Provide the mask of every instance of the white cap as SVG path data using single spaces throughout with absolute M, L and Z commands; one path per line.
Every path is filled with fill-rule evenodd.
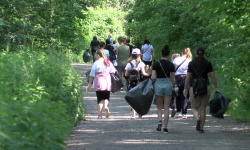
M 141 53 L 140 49 L 136 48 L 132 50 L 132 54 L 140 55 Z

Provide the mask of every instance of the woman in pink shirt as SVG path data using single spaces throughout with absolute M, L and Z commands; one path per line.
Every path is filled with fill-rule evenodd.
M 92 81 L 94 80 L 94 88 L 96 92 L 97 100 L 98 115 L 98 119 L 102 119 L 102 110 L 104 104 L 105 115 L 107 119 L 110 115 L 109 109 L 108 106 L 110 99 L 111 84 L 111 80 L 110 73 L 114 73 L 117 71 L 116 70 L 113 65 L 106 57 L 103 50 L 101 49 L 97 51 L 97 59 L 94 63 L 91 70 L 90 75 L 88 87 L 87 89 L 90 90 Z

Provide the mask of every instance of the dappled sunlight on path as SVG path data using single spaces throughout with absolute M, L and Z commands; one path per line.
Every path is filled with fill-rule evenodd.
M 196 122 L 192 115 L 191 110 L 188 110 L 188 119 L 177 118 L 179 119 L 170 118 L 168 127 L 169 133 L 165 134 L 162 132 L 157 132 L 156 129 L 158 122 L 156 112 L 156 106 L 152 104 L 151 108 L 148 114 L 142 117 L 142 119 L 136 118 L 135 120 L 131 120 L 131 108 L 124 99 L 126 92 L 118 92 L 111 95 L 109 109 L 110 107 L 110 117 L 106 119 L 103 110 L 103 119 L 97 119 L 97 107 L 96 96 L 93 89 L 84 95 L 83 102 L 85 106 L 86 121 L 80 122 L 77 127 L 74 128 L 71 133 L 71 140 L 67 141 L 68 146 L 67 150 L 108 150 L 112 149 L 117 150 L 125 150 L 129 149 L 144 150 L 167 149 L 182 150 L 219 150 L 223 149 L 228 150 L 233 150 L 238 149 L 245 150 L 249 149 L 250 135 L 249 124 L 243 123 L 238 123 L 226 116 L 224 120 L 214 118 L 208 115 L 204 129 L 206 133 L 200 134 L 195 130 Z M 90 64 L 74 64 L 74 67 L 81 70 L 84 73 L 91 68 Z M 83 91 L 86 84 L 87 83 L 83 83 Z

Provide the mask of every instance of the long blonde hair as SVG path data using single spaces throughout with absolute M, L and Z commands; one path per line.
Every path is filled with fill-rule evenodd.
M 97 56 L 98 54 L 99 56 L 100 57 L 106 58 L 104 51 L 101 49 L 100 48 L 97 52 Z
M 137 64 L 141 62 L 141 58 L 140 55 L 134 54 L 133 54 L 128 58 L 128 62 L 132 62 L 132 60 L 136 60 Z
M 186 55 L 186 58 L 190 60 L 192 60 L 192 54 L 190 50 L 190 48 L 185 48 L 182 52 L 183 55 Z

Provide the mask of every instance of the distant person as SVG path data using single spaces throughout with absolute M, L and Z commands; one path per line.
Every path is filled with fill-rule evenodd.
M 123 36 L 124 40 L 124 44 L 126 45 L 127 44 L 126 41 L 127 37 L 125 35 Z
M 117 47 L 116 41 L 113 41 L 113 45 L 111 46 L 113 46 L 115 51 L 116 51 Z
M 190 94 L 191 104 L 192 111 L 194 116 L 197 121 L 196 130 L 200 133 L 204 133 L 203 127 L 204 127 L 206 116 L 206 106 L 208 105 L 210 97 L 210 91 L 208 75 L 207 75 L 208 73 L 217 92 L 218 91 L 216 78 L 213 71 L 213 67 L 211 63 L 206 59 L 204 58 L 205 50 L 203 47 L 199 47 L 196 51 L 196 58 L 195 58 L 189 63 L 188 68 L 187 75 L 185 80 L 185 84 L 183 93 L 185 97 L 187 97 L 188 91 L 188 85 L 191 77 L 192 77 L 191 82 L 191 87 L 189 91 Z M 194 94 L 192 85 L 197 77 L 197 76 L 195 72 L 195 69 L 197 73 L 202 73 L 201 77 L 205 79 L 207 83 L 207 94 L 198 96 L 195 97 Z
M 141 50 L 142 55 L 142 59 L 145 65 L 148 66 L 148 67 L 151 71 L 152 59 L 152 57 L 155 61 L 154 50 L 152 44 L 151 46 L 149 41 L 150 40 L 146 39 L 145 38 L 144 45 L 142 45 Z
M 104 49 L 108 50 L 109 51 L 109 55 L 111 58 L 110 54 L 113 53 L 115 54 L 114 47 L 110 45 L 110 41 L 108 38 L 106 41 L 106 45 Z M 110 59 L 113 64 L 113 59 L 112 61 L 110 57 L 109 59 L 109 61 Z
M 143 81 L 143 80 L 142 76 L 146 76 L 146 77 L 150 75 L 144 71 L 146 70 L 144 69 L 145 65 L 141 60 L 140 56 L 141 52 L 140 49 L 133 49 L 132 53 L 128 60 L 128 62 L 125 68 L 126 72 L 125 73 L 125 77 L 129 78 L 128 79 L 127 78 L 128 84 L 127 82 L 128 86 L 127 92 L 128 91 L 138 85 L 139 82 Z M 130 80 L 129 77 L 130 75 L 129 71 L 134 68 L 137 69 L 140 73 L 140 78 L 134 80 Z M 132 107 L 132 115 L 131 119 L 135 119 L 136 117 L 136 112 Z M 139 117 L 140 118 L 141 118 L 140 114 Z
M 174 83 L 175 85 L 175 80 L 174 76 L 175 70 L 173 63 L 168 60 L 167 59 L 170 53 L 170 49 L 168 45 L 166 45 L 162 48 L 161 53 L 161 59 L 153 64 L 152 70 L 152 74 L 151 79 L 156 81 L 155 82 L 154 89 L 156 102 L 157 108 L 157 112 L 159 123 L 158 121 L 157 131 L 161 131 L 162 129 L 162 115 L 163 101 L 164 103 L 164 125 L 163 132 L 167 134 L 168 130 L 167 128 L 169 117 L 169 110 L 170 104 L 172 97 L 172 90 Z
M 117 69 L 120 79 L 122 79 L 122 74 L 124 71 L 126 64 L 127 66 L 127 61 L 130 55 L 130 51 L 128 46 L 124 44 L 125 41 L 123 37 L 119 37 L 118 40 L 118 41 L 120 45 L 119 48 L 118 46 L 116 51 L 117 57 Z M 121 90 L 123 90 L 122 88 Z
M 175 111 L 176 107 L 175 101 L 173 96 L 172 94 L 172 98 L 170 107 L 172 108 L 171 117 L 174 117 L 176 113 L 176 109 Z M 172 54 L 171 59 L 172 64 L 173 63 L 174 59 L 181 56 L 179 55 L 181 54 L 176 53 L 174 54 Z
M 175 80 L 177 85 L 179 89 L 178 96 L 177 94 L 176 101 L 176 106 L 177 112 L 174 117 L 176 118 L 181 117 L 181 113 L 183 119 L 187 119 L 187 111 L 189 99 L 187 96 L 186 98 L 183 96 L 184 84 L 187 73 L 188 67 L 189 62 L 192 60 L 192 56 L 191 52 L 189 48 L 185 48 L 181 53 L 182 54 L 181 57 L 178 57 L 174 59 L 173 63 L 175 66 Z
M 92 48 L 91 49 L 93 61 L 94 64 L 95 59 L 95 55 L 97 51 L 98 49 L 99 51 L 99 41 L 98 41 L 96 36 L 94 36 L 92 41 L 91 42 L 91 43 L 88 49 Z
M 91 70 L 90 75 L 88 87 L 87 89 L 90 90 L 92 85 L 91 84 L 94 79 L 94 88 L 96 92 L 97 99 L 98 119 L 102 119 L 102 110 L 104 104 L 104 109 L 106 118 L 109 118 L 110 114 L 110 112 L 108 106 L 110 101 L 111 81 L 110 73 L 115 73 L 116 70 L 115 69 L 111 62 L 107 59 L 106 58 L 103 50 L 101 49 L 97 51 L 97 59 L 94 63 Z
M 107 38 L 105 38 L 105 43 L 108 38 L 110 41 L 110 45 L 114 45 L 113 44 L 112 34 L 110 32 Z
M 129 46 L 130 50 L 130 54 L 132 54 L 132 51 L 133 47 L 134 46 L 130 45 L 130 39 L 128 38 L 126 38 L 126 45 Z

